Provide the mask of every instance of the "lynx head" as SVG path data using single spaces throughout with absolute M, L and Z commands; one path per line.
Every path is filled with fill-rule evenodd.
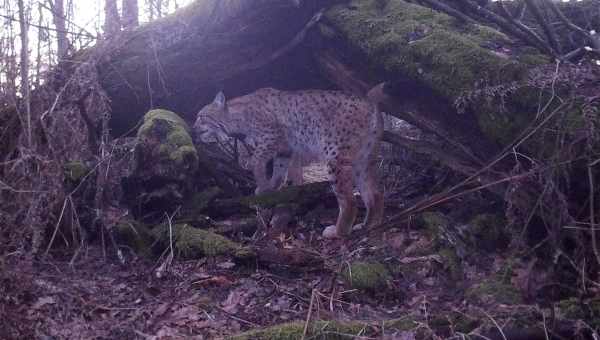
M 225 140 L 229 138 L 226 126 L 225 126 L 224 122 L 227 118 L 228 114 L 228 110 L 225 95 L 220 91 L 216 96 L 212 103 L 209 104 L 204 107 L 198 112 L 196 121 L 193 127 L 194 132 L 197 137 L 199 137 L 202 142 L 209 142 L 214 141 L 215 138 L 221 141 Z

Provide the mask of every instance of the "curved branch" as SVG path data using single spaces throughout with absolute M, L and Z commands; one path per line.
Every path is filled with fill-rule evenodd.
M 555 53 L 551 47 L 545 42 L 541 43 L 531 38 L 526 34 L 522 32 L 502 17 L 491 11 L 483 7 L 474 5 L 474 4 L 467 0 L 459 0 L 466 8 L 475 13 L 497 25 L 503 30 L 507 32 L 513 36 L 539 49 L 543 52 L 553 56 L 555 56 Z
M 425 3 L 430 7 L 434 9 L 438 10 L 463 21 L 466 23 L 475 23 L 475 21 L 466 15 L 455 9 L 451 7 L 436 0 L 420 0 Z
M 499 10 L 502 16 L 506 18 L 509 22 L 529 36 L 530 38 L 534 40 L 540 45 L 546 45 L 545 41 L 540 37 L 532 30 L 528 27 L 512 16 L 508 11 L 504 5 L 502 1 L 497 1 L 496 3 Z
M 549 0 L 544 1 L 549 5 L 551 9 L 568 28 L 573 31 L 577 33 L 586 39 L 589 40 L 594 50 L 600 50 L 600 37 L 598 37 L 589 33 L 584 29 L 574 24 L 571 20 L 567 18 L 553 1 Z
M 538 23 L 542 28 L 549 41 L 552 48 L 557 54 L 561 54 L 561 49 L 558 40 L 554 31 L 550 26 L 541 13 L 540 9 L 534 1 L 535 0 L 524 0 Z

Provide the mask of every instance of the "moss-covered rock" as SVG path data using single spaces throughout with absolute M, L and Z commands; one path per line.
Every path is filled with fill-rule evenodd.
M 499 278 L 494 276 L 486 280 L 469 288 L 466 292 L 466 297 L 483 303 L 497 303 L 509 305 L 514 305 L 523 303 L 523 299 L 521 294 L 516 287 L 503 281 Z
M 144 117 L 143 124 L 139 129 L 137 134 L 140 144 L 150 144 L 153 158 L 160 163 L 166 162 L 177 168 L 181 174 L 185 174 L 195 171 L 198 165 L 198 155 L 190 134 L 189 128 L 185 121 L 176 114 L 168 110 L 156 109 L 148 112 Z
M 391 278 L 391 275 L 387 268 L 383 264 L 376 262 L 353 262 L 353 263 L 346 264 L 342 270 L 342 276 L 348 285 L 353 288 L 373 292 L 386 287 L 387 283 Z
M 175 205 L 181 205 L 187 195 L 191 192 L 198 167 L 199 157 L 191 137 L 189 128 L 183 119 L 171 111 L 156 109 L 148 112 L 144 117 L 143 123 L 137 132 L 137 141 L 134 151 L 134 169 L 128 179 L 127 201 L 135 201 L 131 203 L 132 212 L 141 210 L 147 211 L 172 211 Z
M 64 164 L 63 167 L 66 180 L 72 183 L 77 183 L 81 181 L 90 171 L 89 167 L 84 164 L 83 162 L 79 161 L 72 161 Z

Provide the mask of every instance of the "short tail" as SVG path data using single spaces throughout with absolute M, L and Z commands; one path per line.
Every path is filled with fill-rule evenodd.
M 376 85 L 371 89 L 368 91 L 366 96 L 369 101 L 379 107 L 384 101 L 386 101 L 388 97 L 390 96 L 385 93 L 385 88 L 386 84 L 387 83 L 383 82 Z
M 372 103 L 376 109 L 375 116 L 374 132 L 376 132 L 379 138 L 380 140 L 383 134 L 384 126 L 383 116 L 382 112 L 381 105 L 389 96 L 384 92 L 385 82 L 383 82 L 370 89 L 366 96 L 368 101 Z

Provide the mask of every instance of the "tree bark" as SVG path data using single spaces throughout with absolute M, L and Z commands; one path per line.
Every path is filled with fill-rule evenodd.
M 53 0 L 52 7 L 53 21 L 56 28 L 57 38 L 57 53 L 59 61 L 65 57 L 68 51 L 69 42 L 67 36 L 66 26 L 65 21 L 64 4 L 64 0 Z
M 116 0 L 105 0 L 105 21 L 104 30 L 105 36 L 109 38 L 112 37 L 120 31 L 121 25 Z
M 127 30 L 139 26 L 139 9 L 137 0 L 122 0 L 122 20 L 123 28 Z
M 28 9 L 24 5 L 23 0 L 18 0 L 19 19 L 21 44 L 20 65 L 20 72 L 21 82 L 20 91 L 24 100 L 25 113 L 27 142 L 27 146 L 32 147 L 32 134 L 31 117 L 30 96 L 29 71 L 29 37 L 28 33 L 29 27 Z

